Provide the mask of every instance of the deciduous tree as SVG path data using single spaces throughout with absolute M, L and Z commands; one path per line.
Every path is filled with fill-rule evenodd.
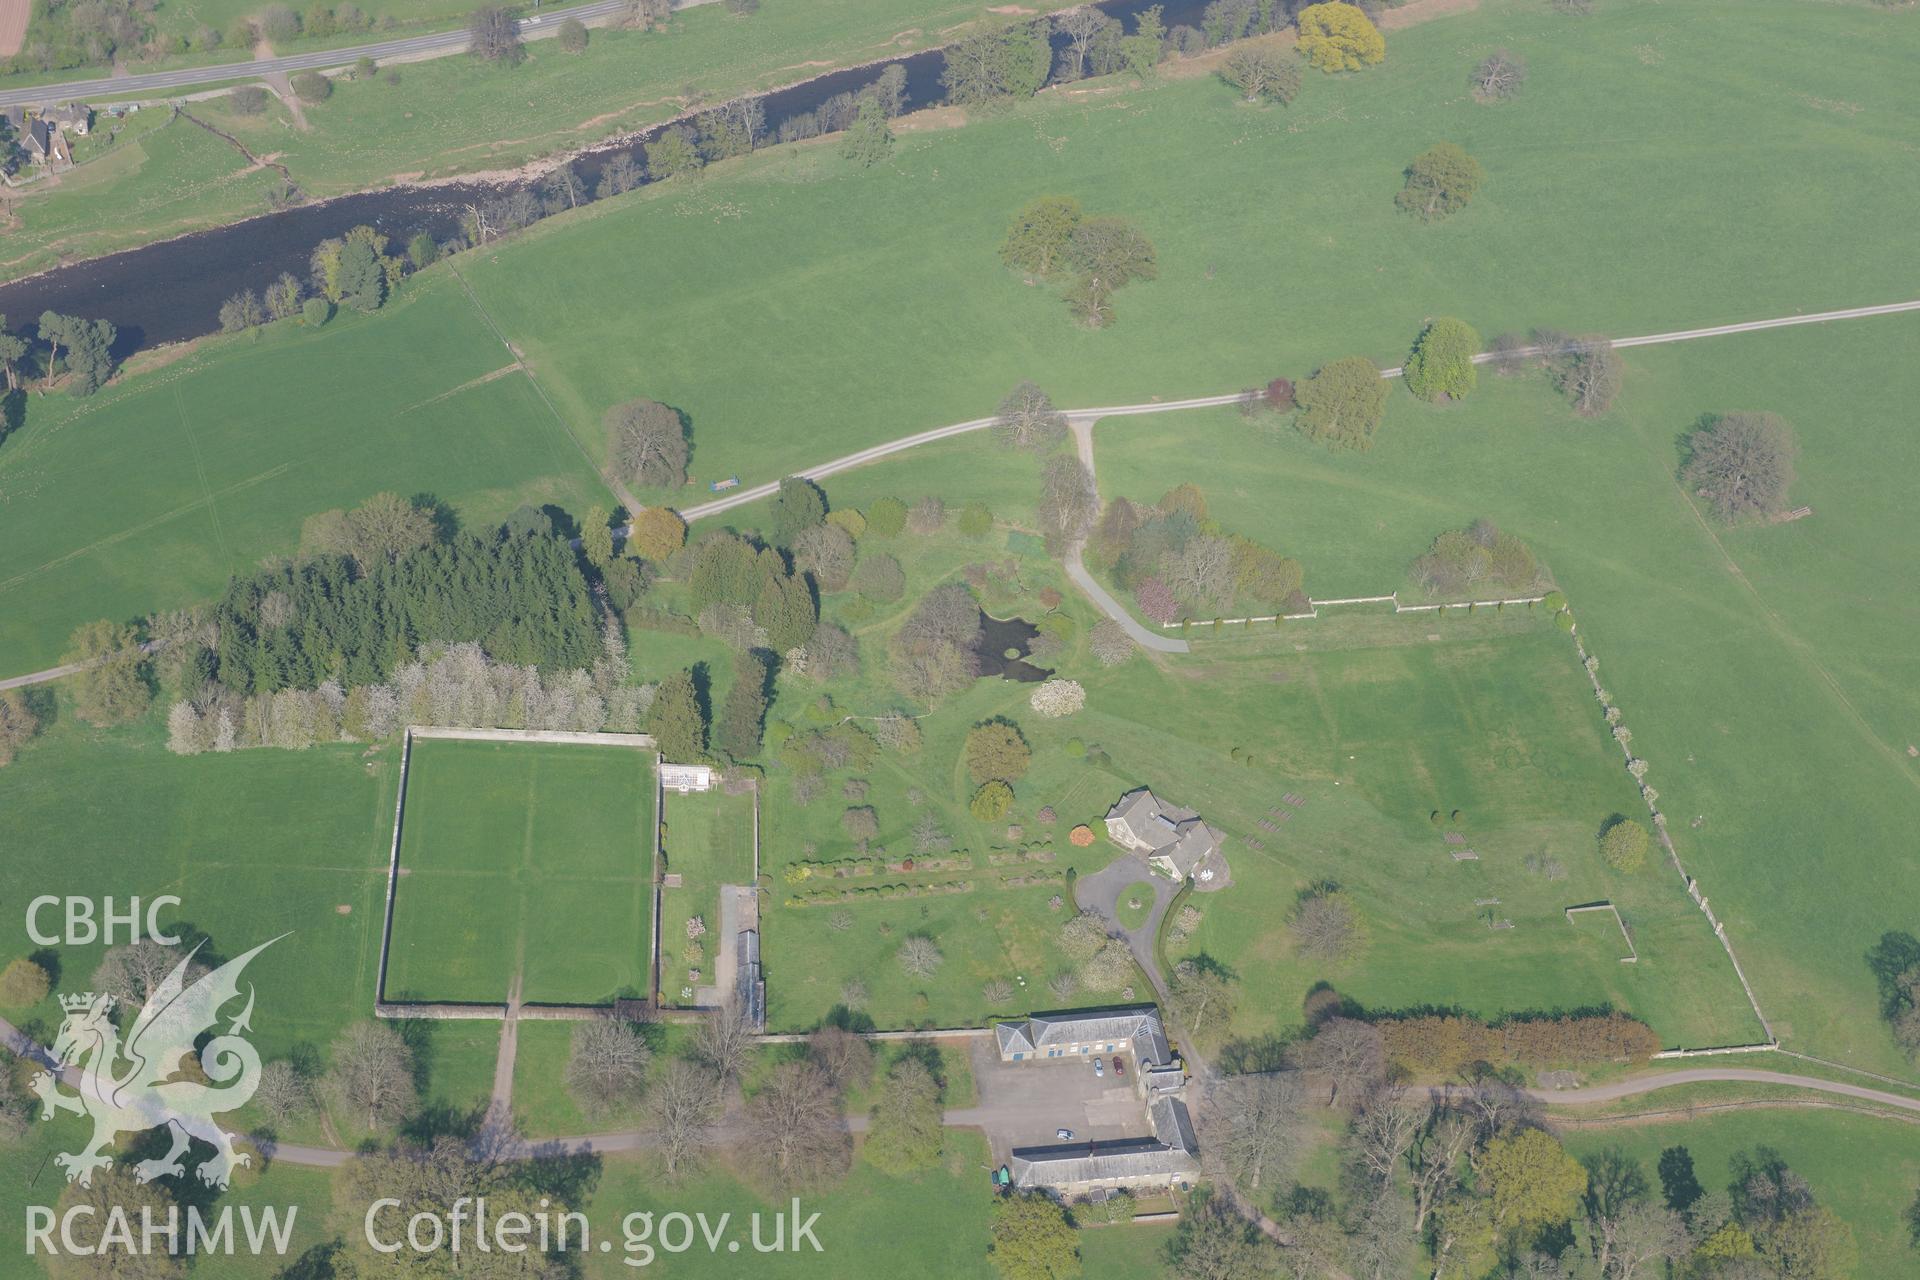
M 1363 356 L 1338 359 L 1322 367 L 1300 386 L 1297 393 L 1300 412 L 1297 417 L 1298 427 L 1307 438 L 1327 445 L 1331 449 L 1369 449 L 1384 413 L 1388 391 L 1377 366 Z
M 1299 50 L 1310 64 L 1328 73 L 1359 70 L 1383 61 L 1386 50 L 1384 38 L 1360 7 L 1345 3 L 1318 3 L 1302 9 L 1296 17 Z
M 354 1117 L 358 1126 L 369 1133 L 381 1131 L 413 1114 L 419 1102 L 413 1071 L 413 1052 L 395 1030 L 382 1023 L 362 1022 L 351 1025 L 333 1044 L 323 1087 L 337 1112 Z
M 1470 326 L 1454 317 L 1443 317 L 1430 323 L 1417 340 L 1403 371 L 1404 382 L 1412 393 L 1427 401 L 1458 400 L 1472 392 L 1477 384 L 1477 371 L 1472 359 L 1481 348 L 1481 336 Z
M 1218 1173 L 1245 1184 L 1251 1191 L 1285 1182 L 1300 1154 L 1305 1136 L 1305 1095 L 1297 1074 L 1288 1072 L 1221 1077 L 1209 1087 L 1198 1117 L 1201 1157 Z
M 977 785 L 995 779 L 1012 783 L 1024 776 L 1031 762 L 1031 750 L 1018 726 L 1011 721 L 998 718 L 975 725 L 966 735 L 964 753 L 970 776 Z
M 1405 171 L 1405 184 L 1396 199 L 1397 206 L 1426 222 L 1439 221 L 1467 206 L 1485 180 L 1486 173 L 1480 163 L 1455 143 L 1443 142 L 1433 146 L 1412 161 Z
M 636 1101 L 644 1091 L 652 1053 L 646 1041 L 631 1023 L 610 1019 L 599 1019 L 577 1023 L 573 1030 L 566 1074 L 567 1088 L 575 1100 L 589 1113 L 604 1114 Z
M 1266 99 L 1285 105 L 1291 103 L 1300 89 L 1303 77 L 1299 60 L 1282 54 L 1279 50 L 1265 44 L 1246 44 L 1233 47 L 1222 62 L 1218 74 L 1223 81 L 1241 92 L 1245 101 L 1251 102 Z
M 1477 64 L 1469 81 L 1476 99 L 1484 103 L 1504 101 L 1516 95 L 1527 77 L 1527 64 L 1523 58 L 1501 47 Z
M 1005 447 L 1035 452 L 1044 452 L 1055 447 L 1067 437 L 1067 417 L 1055 408 L 1046 393 L 1032 381 L 1022 381 L 1002 400 L 993 428 L 995 439 Z
M 468 17 L 469 51 L 471 55 L 484 61 L 516 66 L 524 59 L 525 51 L 519 35 L 518 22 L 511 9 L 498 5 L 486 5 L 473 10 Z
M 1004 1280 L 1072 1280 L 1081 1273 L 1077 1231 L 1058 1202 L 1040 1193 L 1018 1193 L 994 1201 L 988 1259 Z
M 899 1175 L 933 1164 L 941 1154 L 943 1134 L 942 1090 L 939 1083 L 921 1059 L 911 1056 L 899 1059 L 888 1071 L 870 1113 L 870 1123 L 862 1154 L 881 1171 Z
M 144 674 L 144 656 L 133 628 L 104 619 L 80 625 L 73 633 L 62 663 L 80 666 L 70 683 L 76 714 L 91 724 L 107 726 L 135 719 L 146 711 L 152 696 Z
M 686 425 L 680 413 L 657 401 L 638 398 L 609 408 L 605 420 L 611 442 L 611 453 L 620 475 L 633 483 L 662 488 L 684 485 L 689 452 Z
M 1785 509 L 1798 449 L 1792 429 L 1780 416 L 1765 412 L 1735 412 L 1710 417 L 1688 439 L 1689 456 L 1682 473 L 1683 482 L 1723 520 L 1771 516 Z

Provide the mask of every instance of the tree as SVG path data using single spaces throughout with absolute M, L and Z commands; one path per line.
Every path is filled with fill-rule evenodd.
M 717 734 L 720 746 L 736 759 L 749 759 L 759 753 L 767 704 L 766 690 L 768 671 L 766 660 L 759 654 L 750 652 L 736 657 L 734 680 L 723 709 Z
M 386 274 L 379 254 L 373 244 L 363 238 L 348 238 L 340 251 L 336 282 L 340 301 L 359 310 L 369 312 L 379 309 L 386 299 Z
M 605 421 L 611 441 L 611 453 L 619 473 L 631 482 L 659 488 L 677 487 L 685 483 L 689 451 L 685 421 L 677 411 L 655 400 L 637 399 L 616 405 L 607 411 Z
M 648 1044 L 632 1024 L 622 1021 L 603 1019 L 577 1023 L 573 1031 L 566 1073 L 567 1087 L 574 1098 L 589 1114 L 603 1114 L 637 1100 L 644 1091 L 652 1055 Z
M 903 971 L 912 977 L 925 978 L 931 977 L 943 963 L 944 956 L 932 938 L 922 934 L 914 934 L 906 938 L 897 952 L 896 958 Z
M 783 1189 L 816 1184 L 844 1172 L 850 1162 L 852 1143 L 842 1112 L 840 1096 L 822 1072 L 809 1062 L 788 1062 L 777 1066 L 748 1103 L 747 1122 L 751 1137 L 750 1150 L 772 1182 Z
M 1337 963 L 1353 958 L 1364 944 L 1364 931 L 1352 899 L 1339 890 L 1321 889 L 1302 899 L 1290 923 L 1290 932 L 1296 948 L 1303 955 L 1321 961 Z
M 1045 452 L 1055 447 L 1067 437 L 1067 421 L 1065 415 L 1056 410 L 1047 394 L 1031 381 L 1022 381 L 1002 400 L 993 428 L 996 441 L 1006 447 L 1033 452 Z
M 302 71 L 294 74 L 289 80 L 290 87 L 297 98 L 303 103 L 315 104 L 325 101 L 331 94 L 333 83 L 329 77 L 319 71 Z
M 895 684 L 908 696 L 935 702 L 970 685 L 978 675 L 978 658 L 974 651 L 981 634 L 980 608 L 964 584 L 949 583 L 929 593 L 890 640 L 890 663 Z
M 1455 143 L 1443 142 L 1433 146 L 1412 161 L 1405 171 L 1405 184 L 1396 198 L 1396 206 L 1426 222 L 1439 221 L 1467 206 L 1484 181 L 1486 174 L 1480 163 Z
M 1646 828 L 1634 820 L 1617 815 L 1599 835 L 1599 847 L 1602 857 L 1614 870 L 1624 873 L 1634 873 L 1643 866 L 1651 842 Z
M 1017 725 L 1005 719 L 993 719 L 975 725 L 966 735 L 964 753 L 970 776 L 977 785 L 995 779 L 1011 783 L 1024 776 L 1031 762 L 1031 750 Z
M 650 710 L 648 724 L 663 756 L 674 762 L 689 763 L 700 761 L 706 757 L 708 725 L 691 673 L 683 670 L 669 675 L 660 683 Z
M 1056 678 L 1052 678 L 1042 682 L 1030 695 L 1029 704 L 1038 713 L 1047 718 L 1061 718 L 1072 715 L 1083 709 L 1086 701 L 1085 688 L 1078 681 Z
M 1166 53 L 1166 28 L 1162 18 L 1163 6 L 1157 4 L 1148 7 L 1136 15 L 1134 33 L 1120 40 L 1118 51 L 1122 65 L 1142 80 L 1150 75 Z
M 302 299 L 302 285 L 292 274 L 283 272 L 277 280 L 266 288 L 263 295 L 266 312 L 272 320 L 284 320 L 299 313 Z
M 1386 1067 L 1383 1041 L 1380 1031 L 1366 1022 L 1342 1017 L 1330 1018 L 1301 1048 L 1300 1060 L 1302 1067 L 1328 1076 L 1330 1090 L 1326 1105 L 1333 1106 L 1344 1088 L 1350 1097 L 1362 1094 L 1384 1077 Z
M 222 333 L 238 332 L 264 323 L 266 314 L 257 295 L 250 289 L 228 298 L 221 306 L 218 315 Z
M 1388 391 L 1377 366 L 1363 356 L 1338 359 L 1320 368 L 1297 389 L 1300 411 L 1297 420 L 1300 431 L 1311 440 L 1326 444 L 1329 449 L 1369 449 L 1384 413 Z
M 588 29 L 576 19 L 568 18 L 561 25 L 558 31 L 558 43 L 562 50 L 570 54 L 579 54 L 585 52 L 589 43 Z
M 42 966 L 24 957 L 18 957 L 9 962 L 0 973 L 0 1005 L 12 1009 L 23 1009 L 37 1004 L 47 997 L 51 985 L 49 976 Z
M 876 1168 L 897 1175 L 932 1165 L 941 1154 L 943 1134 L 942 1090 L 939 1083 L 920 1058 L 907 1055 L 890 1067 L 870 1113 L 870 1121 L 863 1153 Z
M 1405 383 L 1415 395 L 1432 402 L 1463 399 L 1477 386 L 1477 371 L 1472 359 L 1481 348 L 1480 335 L 1463 321 L 1450 317 L 1442 317 L 1428 325 L 1417 341 L 1403 371 Z
M 468 17 L 469 51 L 471 55 L 485 61 L 516 67 L 526 55 L 520 38 L 517 20 L 510 9 L 497 5 L 488 5 L 474 9 Z
M 1568 1220 L 1576 1210 L 1588 1185 L 1587 1171 L 1549 1134 L 1536 1128 L 1521 1128 L 1489 1141 L 1476 1167 L 1487 1188 L 1491 1222 L 1497 1234 L 1520 1233 Z
M 897 536 L 905 530 L 907 517 L 907 508 L 901 500 L 890 496 L 875 501 L 866 512 L 867 532 L 878 538 L 889 538 Z
M 86 1184 L 68 1183 L 53 1207 L 54 1217 L 70 1235 L 44 1261 L 51 1280 L 178 1280 L 186 1275 L 186 1260 L 157 1243 L 164 1235 L 155 1236 L 155 1248 L 140 1249 L 142 1222 L 151 1222 L 157 1232 L 179 1217 L 180 1209 L 162 1181 L 142 1182 L 133 1166 L 111 1163 L 96 1171 Z
M 685 544 L 686 524 L 676 511 L 663 506 L 645 507 L 632 519 L 626 545 L 628 551 L 654 563 L 662 563 Z
M 772 540 L 776 546 L 791 548 L 801 533 L 823 523 L 826 512 L 825 494 L 811 481 L 795 475 L 781 479 L 773 505 L 773 529 Z
M 1068 246 L 1082 216 L 1080 202 L 1067 196 L 1047 196 L 1035 199 L 1020 210 L 1009 229 L 1000 250 L 1001 259 L 1009 266 L 1045 278 L 1065 265 Z M 1033 384 L 1024 382 L 1014 392 L 1015 397 Z M 1003 402 L 1002 415 L 1007 414 L 1007 405 Z
M 1093 216 L 1081 219 L 1074 228 L 1068 242 L 1066 254 L 1069 265 L 1086 277 L 1100 281 L 1106 288 L 1117 289 L 1135 279 L 1157 279 L 1157 256 L 1152 242 L 1126 219 L 1112 216 Z
M 876 552 L 861 556 L 850 580 L 852 586 L 862 597 L 882 603 L 899 600 L 905 590 L 905 576 L 898 560 L 889 555 Z
M 1168 1251 L 1176 1269 L 1171 1272 L 1185 1280 L 1258 1280 L 1278 1274 L 1283 1261 L 1297 1265 L 1304 1260 L 1295 1255 L 1299 1240 L 1282 1255 L 1233 1204 L 1227 1191 L 1215 1187 L 1196 1192 L 1186 1207 Z M 1338 1273 L 1337 1265 L 1296 1275 L 1317 1277 Z
M 303 557 L 340 556 L 352 559 L 364 577 L 377 569 L 405 558 L 434 543 L 437 536 L 433 514 L 390 492 L 377 493 L 348 513 L 335 510 L 309 517 L 301 527 L 300 551 Z
M 1091 4 L 1085 4 L 1057 15 L 1055 19 L 1056 29 L 1070 41 L 1059 77 L 1064 80 L 1076 80 L 1084 77 L 1087 71 L 1088 55 L 1094 38 L 1105 28 L 1115 25 L 1113 20 Z M 1067 56 L 1073 59 L 1069 65 L 1064 61 Z
M 1077 1230 L 1070 1222 L 1063 1207 L 1042 1193 L 1017 1193 L 995 1201 L 990 1232 L 989 1260 L 1004 1280 L 1071 1280 L 1081 1273 Z
M 843 137 L 840 150 L 843 157 L 865 169 L 882 162 L 890 156 L 895 139 L 884 106 L 877 97 L 862 95 L 854 120 Z
M 1682 472 L 1683 483 L 1697 496 L 1703 498 L 1718 517 L 1726 521 L 1775 515 L 1785 509 L 1798 449 L 1792 428 L 1779 416 L 1765 412 L 1735 412 L 1706 418 L 1703 427 L 1688 436 L 1689 457 Z
M 712 1128 L 719 1112 L 719 1092 L 714 1078 L 693 1062 L 682 1059 L 670 1062 L 648 1094 L 652 1116 L 651 1133 L 668 1179 L 674 1182 L 696 1170 L 711 1140 Z
M 1383 61 L 1386 50 L 1384 38 L 1360 8 L 1346 3 L 1319 3 L 1303 8 L 1296 17 L 1299 50 L 1309 63 L 1327 73 L 1360 70 Z
M 1089 640 L 1092 651 L 1103 667 L 1118 665 L 1127 661 L 1137 652 L 1137 646 L 1122 625 L 1113 619 L 1102 619 L 1092 630 Z
M 1214 1021 L 1222 1025 L 1230 1022 L 1237 1000 L 1237 994 L 1230 977 L 1220 966 L 1187 958 L 1176 965 L 1169 987 L 1171 1002 L 1182 1022 L 1195 1038 L 1203 1036 Z
M 976 819 L 987 824 L 997 823 L 1006 817 L 1012 808 L 1013 792 L 1008 784 L 1000 780 L 992 780 L 978 787 L 969 803 L 969 810 Z
M 972 35 L 945 50 L 942 82 L 952 103 L 964 106 L 980 105 L 1001 97 L 1030 97 L 1045 84 L 1053 60 L 1044 22 L 1013 25 Z
M 1223 81 L 1241 92 L 1245 101 L 1254 102 L 1264 98 L 1286 105 L 1291 103 L 1301 87 L 1303 75 L 1299 59 L 1285 56 L 1269 45 L 1246 44 L 1233 47 L 1222 62 L 1218 74 Z
M 243 85 L 231 90 L 227 96 L 228 105 L 238 116 L 257 116 L 265 112 L 270 99 L 266 90 L 256 85 Z
M 280 1127 L 290 1126 L 310 1115 L 316 1103 L 311 1082 L 291 1061 L 280 1059 L 263 1064 L 253 1103 L 271 1123 Z
M 1567 396 L 1576 413 L 1590 417 L 1606 412 L 1619 390 L 1623 375 L 1623 362 L 1609 340 L 1602 336 L 1593 335 L 1582 338 L 1559 337 L 1544 359 L 1549 376 L 1557 389 Z
M 872 1047 L 866 1038 L 843 1027 L 827 1024 L 817 1029 L 808 1037 L 808 1056 L 810 1061 L 821 1070 L 834 1088 L 842 1091 L 856 1087 L 864 1088 L 872 1079 L 874 1057 Z
M 697 172 L 705 162 L 690 130 L 683 126 L 670 126 L 656 139 L 645 144 L 646 170 L 652 180 L 665 181 L 680 175 Z
M 1042 495 L 1037 514 L 1038 522 L 1050 548 L 1062 549 L 1080 540 L 1092 526 L 1099 509 L 1099 501 L 1092 474 L 1078 457 L 1061 455 L 1049 459 L 1042 472 Z
M 1304 1121 L 1305 1095 L 1296 1073 L 1279 1072 L 1222 1077 L 1209 1087 L 1198 1117 L 1201 1157 L 1218 1173 L 1259 1192 L 1264 1185 L 1281 1185 L 1289 1175 L 1303 1147 L 1306 1130 Z
M 1858 1252 L 1851 1228 L 1830 1209 L 1808 1205 L 1767 1220 L 1753 1229 L 1754 1248 L 1775 1276 L 1797 1280 L 1844 1280 L 1854 1274 Z
M 729 1004 L 705 1019 L 702 1023 L 690 1051 L 692 1058 L 705 1069 L 716 1095 L 723 1094 L 741 1079 L 754 1053 L 753 1027 L 744 1012 Z
M 89 320 L 48 311 L 42 314 L 39 324 L 40 337 L 51 344 L 48 360 L 49 375 L 55 375 L 62 367 L 69 379 L 69 390 L 77 397 L 91 395 L 107 382 L 115 369 L 112 349 L 118 333 L 114 325 L 104 320 Z M 64 366 L 60 358 L 64 349 Z
M 136 719 L 146 711 L 152 696 L 143 671 L 144 659 L 134 628 L 103 619 L 80 626 L 73 632 L 63 663 L 81 667 L 72 678 L 71 688 L 76 713 L 85 721 L 103 727 Z
M 39 731 L 40 722 L 25 694 L 17 690 L 0 691 L 0 768 L 11 763 L 20 748 Z
M 1479 102 L 1490 103 L 1508 100 L 1516 95 L 1527 77 L 1527 65 L 1524 59 L 1501 47 L 1477 64 L 1470 78 L 1470 84 L 1475 97 Z
M 596 199 L 605 199 L 632 190 L 641 184 L 641 172 L 639 163 L 632 153 L 623 151 L 612 156 L 604 163 L 595 193 Z
M 183 959 L 175 948 L 150 940 L 109 948 L 89 979 L 92 990 L 112 995 L 124 1008 L 141 1009 Z M 183 985 L 189 986 L 210 971 L 205 964 L 192 960 L 183 975 Z
M 581 548 L 583 556 L 595 569 L 604 573 L 614 558 L 614 546 L 612 529 L 610 524 L 611 514 L 606 507 L 596 504 L 588 509 L 581 521 Z
M 382 1023 L 362 1022 L 351 1025 L 333 1044 L 323 1086 L 331 1104 L 341 1112 L 354 1117 L 367 1132 L 377 1132 L 413 1115 L 419 1101 L 414 1077 L 412 1051 L 394 1028 Z

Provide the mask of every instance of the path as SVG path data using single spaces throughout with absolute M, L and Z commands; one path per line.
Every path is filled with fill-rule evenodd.
M 1654 345 L 1845 319 L 1862 318 L 1920 311 L 1920 300 L 1916 300 L 1611 340 L 1616 348 Z M 902 437 L 792 474 L 815 481 L 929 443 L 989 428 L 997 419 L 989 417 L 952 424 Z M 1238 404 L 1245 392 L 1221 395 L 1067 411 L 1082 453 L 1091 472 L 1091 424 L 1101 418 L 1141 415 Z M 1162 652 L 1187 652 L 1186 644 L 1147 630 L 1087 574 L 1083 565 L 1069 564 L 1069 576 L 1111 617 L 1120 622 L 1139 643 Z M 779 490 L 777 480 L 738 491 L 679 511 L 688 523 L 773 496 Z M 61 666 L 0 681 L 0 690 L 45 683 L 73 673 L 77 667 Z M 496 326 L 495 332 L 544 399 L 546 393 Z M 610 481 L 616 495 L 634 512 L 642 507 L 624 487 Z M 1382 377 L 1398 377 L 1402 370 L 1395 368 L 1382 371 Z M 1476 363 L 1487 363 L 1492 357 L 1484 353 L 1474 357 Z M 585 451 L 569 427 L 568 434 Z M 685 0 L 689 5 L 709 0 Z
M 1141 859 L 1131 854 L 1122 854 L 1100 872 L 1077 877 L 1073 892 L 1076 906 L 1099 914 L 1123 938 L 1152 985 L 1164 1010 L 1171 1007 L 1167 985 L 1156 954 L 1155 944 L 1160 924 L 1181 887 L 1162 876 L 1154 875 Z M 1128 929 L 1118 918 L 1119 897 L 1128 889 L 1142 882 L 1149 884 L 1154 892 L 1154 902 L 1144 922 L 1137 929 Z
M 270 58 L 140 74 L 88 79 L 0 91 L 0 107 L 19 105 L 47 105 L 100 96 L 121 97 L 150 90 L 167 91 L 277 74 L 348 67 L 364 56 L 379 62 L 432 58 L 465 52 L 471 42 L 464 28 L 346 47 Z M 632 0 L 596 0 L 590 3 L 552 10 L 522 19 L 518 25 L 523 41 L 554 36 L 569 17 L 590 25 L 621 17 L 630 9 Z M 673 0 L 675 10 L 710 4 L 716 0 Z
M 1150 650 L 1167 653 L 1185 653 L 1190 651 L 1190 645 L 1184 640 L 1169 637 L 1142 624 L 1096 580 L 1084 565 L 1083 554 L 1085 539 L 1083 535 L 1066 549 L 1064 568 L 1070 580 L 1137 643 Z M 1099 417 L 1088 411 L 1070 416 L 1069 426 L 1075 440 L 1077 452 L 1097 493 L 1097 485 L 1091 429 Z
M 1611 1101 L 1676 1086 L 1696 1083 L 1735 1082 L 1782 1085 L 1856 1099 L 1920 1114 L 1920 1099 L 1809 1076 L 1740 1068 L 1704 1068 L 1664 1072 L 1571 1090 L 1529 1089 L 1534 1098 L 1556 1105 L 1578 1105 Z M 630 1130 L 577 1136 L 519 1140 L 501 1149 L 502 1158 L 521 1159 L 568 1154 L 632 1152 L 649 1148 L 654 1140 L 649 1131 Z M 260 1141 L 254 1143 L 273 1159 L 296 1165 L 329 1168 L 343 1166 L 356 1152 L 341 1149 Z M 0 1017 L 0 1044 L 22 1058 L 44 1065 L 51 1061 L 48 1052 L 5 1019 Z M 713 1131 L 717 1142 L 733 1141 L 744 1135 L 736 1116 L 723 1116 Z M 957 1126 L 979 1123 L 980 1108 L 954 1108 L 945 1113 L 944 1123 Z M 868 1127 L 865 1114 L 847 1116 L 848 1130 L 859 1134 Z
M 512 1113 L 512 1092 L 517 1056 L 517 1039 L 522 1003 L 523 977 L 517 971 L 510 987 L 499 1039 L 494 1077 L 489 1103 L 483 1127 L 494 1132 L 505 1132 L 510 1128 Z

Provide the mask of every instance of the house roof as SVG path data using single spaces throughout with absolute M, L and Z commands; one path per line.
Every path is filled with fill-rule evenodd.
M 1198 1144 L 1189 1110 L 1180 1098 L 1162 1097 L 1153 1102 L 1150 1111 L 1156 1137 L 1163 1143 L 1190 1156 L 1197 1154 Z
M 48 126 L 44 120 L 38 117 L 34 117 L 26 122 L 25 129 L 20 138 L 21 144 L 29 151 L 43 156 L 49 153 L 52 135 Z
M 1197 1175 L 1198 1163 L 1193 1155 L 1150 1138 L 1018 1149 L 1010 1152 L 1009 1167 L 1014 1185 L 1023 1188 L 1056 1187 L 1143 1177 Z
M 1167 859 L 1181 877 L 1190 874 L 1224 839 L 1224 834 L 1202 821 L 1196 811 L 1168 803 L 1158 798 L 1148 788 L 1140 788 L 1121 797 L 1109 811 L 1107 819 L 1119 821 L 1135 839 L 1150 849 L 1152 857 Z
M 1138 1061 L 1148 1067 L 1166 1066 L 1174 1060 L 1157 1007 L 1150 1005 L 1130 1006 L 1033 1014 L 1027 1020 L 996 1023 L 996 1037 L 1003 1053 L 1040 1051 L 1047 1047 L 1097 1041 L 1132 1042 Z

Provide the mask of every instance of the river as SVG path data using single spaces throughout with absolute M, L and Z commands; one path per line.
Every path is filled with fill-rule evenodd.
M 81 261 L 0 287 L 0 312 L 17 324 L 33 322 L 46 310 L 112 321 L 119 333 L 115 352 L 122 359 L 141 349 L 190 339 L 217 330 L 219 305 L 244 289 L 261 290 L 285 271 L 305 280 L 312 247 L 357 225 L 372 225 L 401 247 L 422 230 L 443 241 L 459 233 L 465 208 L 509 189 L 476 181 L 428 186 L 400 186 L 317 201 L 103 257 Z M 878 65 L 832 72 L 761 96 L 768 137 L 776 136 L 781 122 L 810 113 L 837 94 L 862 89 L 880 73 Z M 942 103 L 943 50 L 930 49 L 895 60 L 906 69 L 909 111 Z M 619 153 L 635 154 L 668 126 L 663 124 L 640 135 L 584 151 L 573 158 L 589 192 L 607 160 Z M 1173 0 L 1163 5 L 1165 23 L 1197 25 L 1205 0 Z M 1128 23 L 1150 0 L 1109 0 L 1098 7 Z M 1055 34 L 1056 52 L 1066 42 Z

